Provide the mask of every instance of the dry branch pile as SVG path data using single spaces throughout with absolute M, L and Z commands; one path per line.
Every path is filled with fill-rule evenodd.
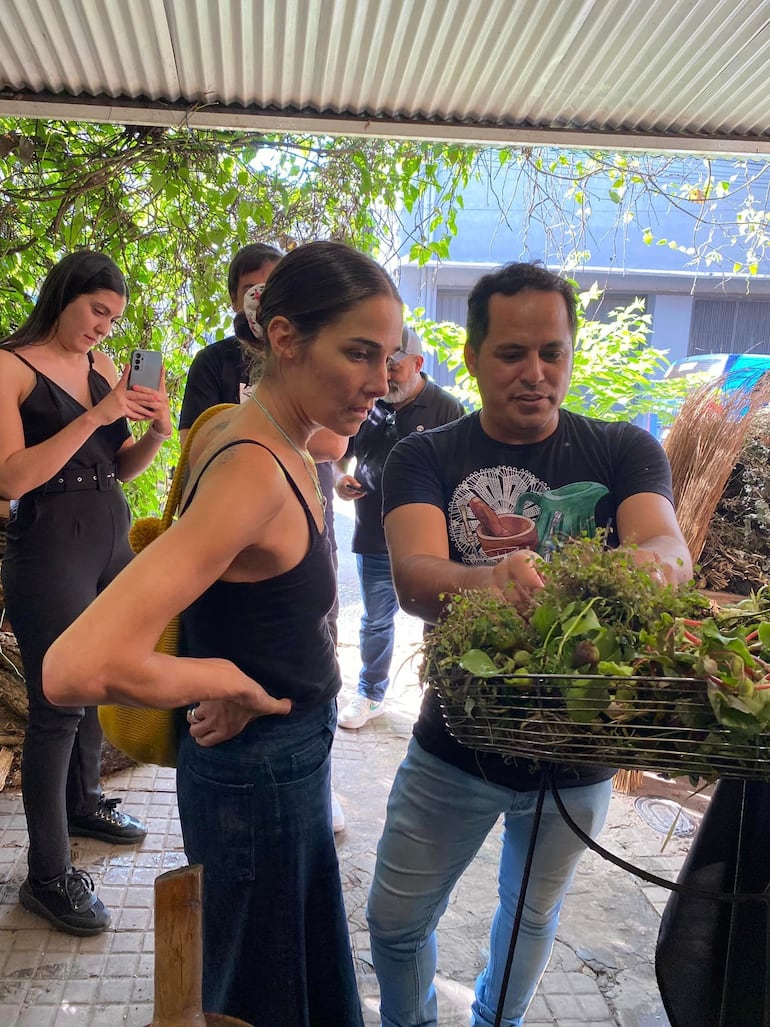
M 2 586 L 0 582 L 0 649 L 0 791 L 5 785 L 18 786 L 21 747 L 23 743 L 27 720 L 27 698 L 21 660 L 15 637 L 4 620 L 5 603 Z M 5 522 L 0 518 L 0 561 L 5 550 Z
M 770 581 L 770 409 L 763 409 L 752 416 L 742 447 L 711 521 L 700 559 L 699 584 L 708 589 L 746 595 Z
M 11 631 L 0 629 L 0 791 L 7 783 L 14 786 L 18 785 L 18 772 L 21 748 L 23 743 L 27 720 L 27 698 L 21 660 L 15 637 Z

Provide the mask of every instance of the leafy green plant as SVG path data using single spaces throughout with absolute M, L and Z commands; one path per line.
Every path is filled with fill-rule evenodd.
M 459 739 L 509 756 L 526 755 L 566 762 L 644 767 L 713 778 L 722 771 L 770 774 L 770 627 L 766 622 L 769 600 L 765 590 L 738 606 L 712 612 L 706 599 L 691 586 L 676 589 L 659 585 L 628 552 L 606 550 L 600 537 L 567 541 L 542 568 L 545 583 L 530 617 L 517 613 L 503 597 L 475 590 L 451 597 L 441 620 L 426 640 L 424 677 L 440 694 L 449 724 Z
M 125 273 L 133 295 L 121 327 L 104 345 L 121 368 L 135 346 L 162 350 L 173 413 L 177 415 L 190 361 L 197 348 L 229 328 L 227 269 L 234 252 L 247 242 L 267 241 L 287 250 L 314 238 L 345 240 L 387 262 L 405 242 L 416 260 L 444 255 L 455 218 L 439 212 L 451 206 L 471 171 L 475 152 L 459 147 L 277 134 L 261 135 L 0 118 L 0 336 L 10 333 L 26 316 L 43 276 L 66 251 L 84 246 L 108 252 Z M 175 444 L 167 443 L 150 469 L 126 489 L 135 516 L 157 514 L 179 452 Z M 421 214 L 406 227 L 398 213 L 415 209 L 419 201 Z M 450 174 L 439 155 L 451 161 Z
M 234 251 L 246 242 L 267 241 L 286 249 L 316 237 L 346 240 L 393 267 L 399 254 L 421 264 L 450 257 L 468 184 L 481 182 L 499 204 L 501 223 L 508 223 L 511 197 L 521 195 L 525 235 L 536 222 L 546 231 L 550 261 L 572 267 L 587 258 L 593 211 L 608 199 L 624 231 L 639 230 L 647 242 L 679 247 L 707 266 L 721 261 L 756 274 L 765 255 L 768 217 L 754 191 L 763 171 L 743 161 L 729 178 L 716 177 L 709 162 L 648 155 L 516 147 L 484 148 L 429 142 L 214 131 L 0 118 L 0 336 L 21 323 L 44 275 L 67 250 L 84 246 L 106 250 L 126 272 L 133 294 L 122 332 L 112 338 L 108 349 L 120 365 L 135 345 L 164 351 L 172 407 L 177 410 L 191 356 L 213 334 L 227 328 L 226 271 Z M 651 408 L 663 409 L 669 385 L 650 384 L 662 365 L 663 355 L 642 343 L 650 327 L 629 317 L 618 319 L 615 333 L 584 325 L 576 354 L 575 383 L 567 403 L 589 415 L 631 417 Z M 656 236 L 647 208 L 661 197 L 689 214 L 704 241 L 690 248 Z M 174 445 L 166 445 L 159 460 L 129 491 L 136 515 L 153 514 L 177 455 Z M 462 371 L 462 338 L 454 326 L 424 324 L 441 359 L 460 371 L 458 392 L 471 406 L 478 401 L 474 383 Z M 737 224 L 725 225 L 718 212 L 725 199 L 741 199 Z

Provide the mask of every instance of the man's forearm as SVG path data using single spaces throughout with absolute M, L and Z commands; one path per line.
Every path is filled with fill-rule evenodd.
M 430 623 L 436 622 L 449 596 L 471 589 L 489 589 L 498 590 L 493 576 L 492 566 L 469 566 L 436 556 L 418 555 L 404 559 L 394 576 L 394 582 L 401 607 L 408 614 L 419 617 Z

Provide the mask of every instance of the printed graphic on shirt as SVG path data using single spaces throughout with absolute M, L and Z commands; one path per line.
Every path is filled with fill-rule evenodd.
M 593 482 L 579 482 L 552 489 L 529 471 L 508 466 L 476 470 L 457 485 L 449 505 L 448 516 L 450 537 L 466 564 L 491 563 L 505 555 L 520 549 L 532 549 L 547 558 L 559 538 L 592 534 L 595 530 L 595 510 L 597 502 L 609 492 L 604 485 Z

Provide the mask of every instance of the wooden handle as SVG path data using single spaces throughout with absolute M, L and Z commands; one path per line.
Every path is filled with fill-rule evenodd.
M 201 865 L 183 867 L 160 875 L 155 881 L 155 971 L 154 1016 L 150 1027 L 206 1027 L 206 1019 L 202 1010 L 202 894 L 203 872 Z

